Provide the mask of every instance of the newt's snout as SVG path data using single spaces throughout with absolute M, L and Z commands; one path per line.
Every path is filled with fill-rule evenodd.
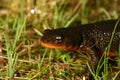
M 65 47 L 65 42 L 64 44 L 65 41 L 63 36 L 59 34 L 55 34 L 54 31 L 50 30 L 48 30 L 48 29 L 44 31 L 43 36 L 41 39 L 41 43 L 44 47 L 51 48 L 55 48 L 64 49 Z

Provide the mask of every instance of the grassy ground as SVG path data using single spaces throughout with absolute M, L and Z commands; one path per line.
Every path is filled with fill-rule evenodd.
M 6 79 L 5 80 L 9 79 L 13 80 L 80 80 L 80 78 L 79 74 L 83 71 L 84 65 L 81 64 L 82 60 L 81 60 L 74 55 L 73 56 L 74 52 L 64 51 L 65 50 L 52 49 L 48 49 L 41 46 L 39 41 L 42 35 L 43 30 L 46 29 L 53 29 L 63 27 L 67 27 L 71 26 L 74 22 L 78 21 L 82 24 L 94 22 L 103 20 L 114 19 L 118 18 L 120 14 L 119 15 L 120 9 L 120 1 L 116 0 L 95 0 L 97 1 L 91 0 L 74 0 L 76 1 L 70 0 L 0 0 L 0 54 L 1 55 L 0 60 L 0 79 L 2 80 Z M 110 72 L 111 76 L 109 76 L 112 80 L 116 80 L 117 73 L 119 73 L 119 66 L 116 66 L 117 71 L 112 71 L 114 70 L 110 67 L 109 72 L 107 71 L 107 65 L 106 65 L 104 71 L 101 75 L 103 77 L 99 77 L 96 73 L 95 78 L 99 80 L 104 79 L 102 80 L 107 80 L 106 76 Z M 104 64 L 106 64 L 107 63 L 105 61 Z

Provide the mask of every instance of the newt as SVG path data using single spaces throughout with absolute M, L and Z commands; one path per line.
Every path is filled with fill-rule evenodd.
M 112 35 L 112 33 L 115 27 L 116 23 L 119 20 L 107 20 L 105 21 L 101 21 L 93 23 L 79 25 L 75 27 L 62 28 L 54 29 L 50 30 L 50 29 L 45 30 L 41 39 L 41 44 L 45 47 L 50 48 L 54 48 L 70 50 L 81 53 L 83 53 L 90 56 L 89 64 L 95 68 L 93 69 L 96 69 L 98 62 L 100 58 L 100 52 L 104 52 L 105 49 L 108 45 Z M 120 27 L 120 23 L 118 23 L 114 35 L 110 49 L 110 54 L 107 55 L 111 57 L 113 57 L 117 55 L 113 52 L 117 50 L 118 50 L 119 43 Z M 87 68 L 84 73 L 84 74 L 81 75 L 82 77 L 85 76 L 86 80 L 89 80 L 91 76 L 91 74 Z

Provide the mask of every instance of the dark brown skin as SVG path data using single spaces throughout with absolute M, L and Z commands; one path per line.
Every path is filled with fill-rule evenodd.
M 116 24 L 116 22 L 119 20 L 106 20 L 108 21 L 104 21 L 93 23 L 82 25 L 80 25 L 76 27 L 64 28 L 49 30 L 45 30 L 41 39 L 41 44 L 46 47 L 51 48 L 57 48 L 61 49 L 72 50 L 77 52 L 81 52 L 89 56 L 90 57 L 89 64 L 94 67 L 95 70 L 98 63 L 100 56 L 99 52 L 104 52 L 105 49 L 109 43 L 109 42 L 111 38 L 112 33 Z M 111 46 L 110 51 L 111 54 L 107 55 L 110 56 L 116 56 L 116 55 L 112 53 L 118 49 L 119 41 L 119 37 L 118 37 L 120 33 L 120 22 L 117 26 L 114 36 Z M 91 76 L 90 71 L 89 73 L 88 67 L 83 74 L 82 73 L 81 77 L 85 76 L 86 78 L 86 80 L 89 80 Z

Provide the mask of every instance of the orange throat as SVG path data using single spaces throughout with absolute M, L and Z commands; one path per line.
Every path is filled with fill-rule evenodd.
M 65 46 L 52 44 L 41 42 L 41 45 L 48 48 L 54 48 L 63 49 L 67 48 Z
M 67 46 L 63 45 L 59 45 L 53 44 L 45 43 L 41 41 L 41 45 L 48 48 L 52 48 L 63 49 L 75 51 L 77 51 L 78 47 L 79 46 L 75 46 L 75 47 L 71 45 Z

